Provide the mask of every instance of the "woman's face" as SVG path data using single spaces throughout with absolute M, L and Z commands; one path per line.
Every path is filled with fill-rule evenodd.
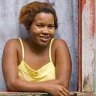
M 41 46 L 45 46 L 48 45 L 52 37 L 54 36 L 55 32 L 54 17 L 51 13 L 48 13 L 42 12 L 40 13 L 39 13 L 35 16 L 34 21 L 33 21 L 31 26 L 30 29 L 30 33 L 29 33 L 31 37 L 31 40 L 35 43 Z

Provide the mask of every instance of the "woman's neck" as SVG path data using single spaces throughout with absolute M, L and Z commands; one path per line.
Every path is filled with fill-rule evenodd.
M 32 40 L 29 38 L 28 37 L 27 42 L 29 47 L 31 51 L 35 52 L 39 54 L 42 52 L 43 52 L 49 48 L 49 44 L 46 46 L 41 46 L 37 44 Z

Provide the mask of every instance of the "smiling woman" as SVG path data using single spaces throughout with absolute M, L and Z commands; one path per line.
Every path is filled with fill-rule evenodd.
M 36 15 L 35 19 L 34 17 L 34 22 L 32 24 L 30 28 L 29 34 L 31 35 L 32 32 L 32 38 L 36 44 L 37 42 L 38 44 L 39 45 L 44 46 L 48 45 L 49 42 L 54 35 L 55 34 L 54 19 L 53 15 L 51 13 L 47 13 L 41 12 L 42 13 L 38 13 L 38 15 Z M 38 42 L 35 41 L 38 40 Z M 41 33 L 43 34 L 40 34 Z
M 71 73 L 71 59 L 69 50 L 67 45 L 65 41 L 61 39 L 58 39 L 54 38 L 55 32 L 58 27 L 58 22 L 55 10 L 54 9 L 50 3 L 42 2 L 44 3 L 38 2 L 33 2 L 24 6 L 21 10 L 19 19 L 20 23 L 24 25 L 25 26 L 28 33 L 29 34 L 27 38 L 22 38 L 12 39 L 7 42 L 4 48 L 3 55 L 3 71 L 6 84 L 8 90 L 11 91 L 21 91 L 40 92 L 47 92 L 53 95 L 54 96 L 68 96 L 69 94 L 68 87 L 69 89 L 69 84 Z

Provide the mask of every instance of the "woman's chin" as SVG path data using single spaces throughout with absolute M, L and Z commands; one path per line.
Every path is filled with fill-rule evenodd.
M 43 41 L 41 42 L 40 40 L 39 44 L 40 46 L 45 47 L 49 44 L 49 41 L 45 41 L 47 42 Z
M 39 42 L 39 44 L 43 46 L 47 46 L 49 44 L 50 40 L 51 39 L 40 39 Z

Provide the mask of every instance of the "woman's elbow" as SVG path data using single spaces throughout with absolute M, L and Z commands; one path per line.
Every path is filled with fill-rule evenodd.
M 16 82 L 14 81 L 7 81 L 6 83 L 6 87 L 8 91 L 16 92 L 17 90 L 16 86 Z

